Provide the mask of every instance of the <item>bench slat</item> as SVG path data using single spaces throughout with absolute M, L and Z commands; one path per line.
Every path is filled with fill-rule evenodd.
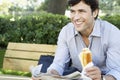
M 39 52 L 31 52 L 21 51 L 7 50 L 6 51 L 5 57 L 19 58 L 31 59 L 35 60 L 33 59 L 38 60 L 41 55 L 52 55 L 53 57 L 54 53 L 49 53 L 45 52 L 47 53 Z
M 56 45 L 40 44 L 35 44 L 21 43 L 14 43 L 10 42 L 8 45 L 7 49 L 11 49 L 18 50 L 30 51 L 43 52 L 55 52 L 56 48 Z
M 5 69 L 9 69 L 7 70 L 11 69 L 10 70 L 22 71 L 29 72 L 30 70 L 29 69 L 31 65 L 36 66 L 38 63 L 38 61 L 24 60 L 12 59 L 8 58 L 4 58 L 5 62 L 4 60 L 4 65 L 6 65 L 2 68 Z M 8 68 L 8 66 L 9 66 L 9 67 Z

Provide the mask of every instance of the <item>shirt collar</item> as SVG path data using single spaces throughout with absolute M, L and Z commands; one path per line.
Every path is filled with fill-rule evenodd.
M 96 18 L 93 30 L 91 34 L 91 36 L 101 37 L 100 28 L 100 21 L 101 20 L 97 19 Z

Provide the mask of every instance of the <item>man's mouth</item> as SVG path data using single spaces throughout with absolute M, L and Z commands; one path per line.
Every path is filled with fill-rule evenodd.
M 76 20 L 75 22 L 74 20 L 75 25 L 80 25 L 84 22 L 80 20 Z
M 84 22 L 80 21 L 75 21 L 75 24 L 78 25 L 82 24 Z

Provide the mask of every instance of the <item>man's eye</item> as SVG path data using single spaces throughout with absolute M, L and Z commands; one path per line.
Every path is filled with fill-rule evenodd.
M 71 13 L 74 13 L 76 11 L 70 10 Z

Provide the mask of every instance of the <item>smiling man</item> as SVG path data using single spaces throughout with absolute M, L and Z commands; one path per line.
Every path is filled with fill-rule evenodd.
M 118 28 L 110 23 L 97 18 L 99 11 L 99 5 L 98 0 L 68 0 L 68 4 L 70 7 L 71 14 L 70 12 L 71 23 L 69 23 L 65 26 L 62 29 L 59 35 L 57 45 L 57 49 L 56 51 L 54 60 L 50 67 L 49 67 L 47 71 L 52 74 L 63 75 L 65 64 L 65 63 L 69 62 L 70 58 L 72 61 L 72 66 L 76 68 L 77 70 L 81 72 L 82 71 L 82 67 L 81 63 L 79 59 L 80 52 L 81 52 L 83 48 L 88 48 L 91 50 L 92 54 L 92 61 L 94 65 L 94 66 L 91 67 L 86 69 L 86 76 L 90 77 L 93 80 L 120 80 L 120 63 L 119 65 L 120 57 L 119 59 L 120 53 L 120 38 L 118 37 L 120 34 L 120 32 Z

